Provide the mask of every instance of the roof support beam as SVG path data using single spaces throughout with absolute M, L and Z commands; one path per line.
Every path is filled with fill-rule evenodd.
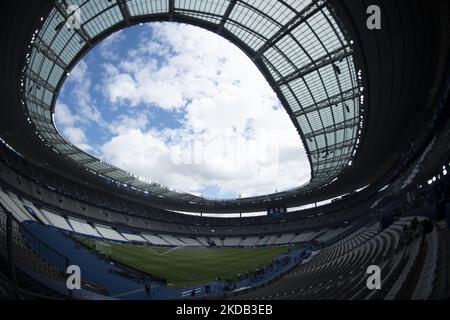
M 336 165 L 344 161 L 348 161 L 348 155 L 344 154 L 346 155 L 341 155 L 337 157 L 331 157 L 324 160 L 320 160 L 314 164 L 318 166 L 323 165 L 328 166 L 326 165 L 332 164 L 333 166 L 329 168 L 335 167 L 339 167 L 341 165 Z
M 44 136 L 44 138 L 46 141 L 50 143 L 50 145 L 54 147 L 60 145 L 67 145 L 67 143 L 61 139 L 49 139 Z
M 345 102 L 345 101 L 355 99 L 359 97 L 359 93 L 357 88 L 352 88 L 342 92 L 330 97 L 319 102 L 318 103 L 307 106 L 300 110 L 294 113 L 295 117 L 303 116 L 311 112 L 318 110 L 327 108 Z
M 35 118 L 40 120 L 37 122 L 48 123 L 52 123 L 51 120 L 50 120 L 39 114 L 30 110 L 29 111 L 29 117 L 31 118 Z
M 122 179 L 118 179 L 116 180 L 123 184 L 128 184 L 136 179 L 133 177 L 127 177 L 129 178 Z
M 341 122 L 337 123 L 331 125 L 312 132 L 310 133 L 305 134 L 305 138 L 308 139 L 312 138 L 316 136 L 322 135 L 330 133 L 333 133 L 339 130 L 350 128 L 352 128 L 358 125 L 359 123 L 359 118 L 355 117 L 354 117 Z
M 30 69 L 28 69 L 25 75 L 28 79 L 33 81 L 37 86 L 46 88 L 48 90 L 52 92 L 56 92 L 56 88 L 51 85 L 44 79 L 38 74 Z
M 51 108 L 50 106 L 45 103 L 41 100 L 37 98 L 33 95 L 27 95 L 26 99 L 27 103 L 29 103 L 34 104 L 46 110 L 50 110 Z
M 89 159 L 78 161 L 79 164 L 84 165 L 91 163 L 98 161 L 97 160 L 93 158 L 92 158 L 90 159 Z
M 32 46 L 34 47 L 47 58 L 52 61 L 62 69 L 65 70 L 67 69 L 67 64 L 62 61 L 44 41 L 38 38 L 33 42 Z
M 315 0 L 307 6 L 295 16 L 285 25 L 281 28 L 262 46 L 257 51 L 254 57 L 254 61 L 255 60 L 259 59 L 265 52 L 293 30 L 318 12 L 324 7 L 328 4 L 328 0 Z
M 124 18 L 126 25 L 129 26 L 130 24 L 130 14 L 129 9 L 127 5 L 125 0 L 117 0 L 117 3 L 121 12 L 121 13 Z
M 335 166 L 320 170 L 318 175 L 315 176 L 315 180 L 316 185 L 320 185 L 323 183 L 332 181 L 332 179 L 336 177 L 340 172 L 345 165 L 338 165 L 340 166 Z
M 335 50 L 328 55 L 319 58 L 311 62 L 299 69 L 289 74 L 283 78 L 276 82 L 276 86 L 279 87 L 292 81 L 305 76 L 328 65 L 336 63 L 341 61 L 345 58 L 352 55 L 352 49 L 348 47 L 342 47 Z
M 73 155 L 78 154 L 81 152 L 77 150 L 73 150 L 75 151 L 61 151 L 62 154 L 66 156 L 70 156 Z
M 225 24 L 227 21 L 237 2 L 237 0 L 231 0 L 223 16 L 218 28 L 216 32 L 219 34 L 223 31 Z
M 288 110 L 295 122 L 295 116 L 309 116 L 308 112 L 322 110 L 320 119 L 314 122 L 310 118 L 307 125 L 313 125 L 313 132 L 306 136 L 307 146 L 315 151 L 309 152 L 312 169 L 312 186 L 319 180 L 325 183 L 340 175 L 351 159 L 356 140 L 355 135 L 360 118 L 357 110 L 359 98 L 361 94 L 358 84 L 353 84 L 353 73 L 351 83 L 341 83 L 348 75 L 339 77 L 341 66 L 338 62 L 343 60 L 350 69 L 351 62 L 345 58 L 352 55 L 352 48 L 340 40 L 341 48 L 334 50 L 321 57 L 314 56 L 307 45 L 291 35 L 305 25 L 314 30 L 313 19 L 321 17 L 330 0 L 312 0 L 310 4 L 302 9 L 296 9 L 283 0 L 277 0 L 290 9 L 290 20 L 286 19 L 282 22 L 270 17 L 264 10 L 243 0 L 224 0 L 221 16 L 211 9 L 209 13 L 212 18 L 203 17 L 199 11 L 179 8 L 175 0 L 166 0 L 167 12 L 153 15 L 149 14 L 145 17 L 152 21 L 160 18 L 194 23 L 226 36 L 249 55 L 267 77 L 270 84 L 280 97 L 287 110 L 290 102 L 283 96 L 284 88 L 295 89 L 288 86 L 297 81 L 320 72 L 320 76 L 326 76 L 321 70 L 327 70 L 327 76 L 337 77 L 339 93 L 333 84 L 333 96 L 329 96 L 326 89 L 325 95 L 316 96 L 316 91 L 307 84 L 307 89 L 313 98 L 313 105 L 301 106 L 301 110 L 295 113 Z M 34 118 L 36 128 L 42 129 L 42 136 L 53 142 L 55 150 L 61 149 L 61 153 L 77 162 L 83 168 L 101 175 L 106 179 L 130 186 L 146 189 L 156 195 L 162 195 L 198 204 L 205 208 L 209 205 L 209 200 L 168 189 L 155 183 L 149 183 L 118 168 L 109 166 L 92 156 L 87 155 L 60 136 L 51 119 L 43 118 L 46 116 L 51 118 L 50 107 L 42 101 L 40 95 L 46 90 L 36 91 L 37 84 L 30 87 L 29 97 L 35 99 L 37 103 L 28 98 L 30 116 Z M 75 17 L 66 11 L 69 0 L 56 0 L 57 13 L 55 22 L 56 40 L 61 35 L 75 36 L 72 40 L 76 42 L 80 41 L 80 53 L 86 51 L 91 43 L 110 31 L 138 21 L 132 15 L 128 0 L 109 1 L 108 8 L 104 9 L 99 7 L 93 10 L 97 14 L 107 13 L 110 8 L 120 12 L 119 17 L 124 20 L 91 39 L 88 32 L 88 24 L 84 23 L 80 29 L 68 32 L 64 23 Z M 254 17 L 260 16 L 271 21 L 274 34 L 270 36 L 262 34 L 250 24 L 233 20 L 236 12 L 242 8 L 251 11 Z M 40 41 L 36 40 L 34 46 L 35 50 L 65 70 L 67 64 L 64 52 L 60 53 L 51 40 Z M 278 81 L 271 77 L 273 64 L 264 65 L 269 48 L 275 49 L 291 66 L 294 71 L 280 74 L 281 70 L 274 70 L 273 74 L 277 74 Z M 308 58 L 304 64 L 296 67 L 294 63 L 281 48 L 281 44 L 286 39 L 293 40 L 298 47 L 298 51 L 302 50 Z M 259 50 L 255 51 L 241 40 L 239 33 L 234 34 L 225 27 L 231 23 L 241 30 L 242 34 L 249 32 L 259 39 Z M 271 200 L 290 195 L 291 190 L 276 196 L 259 197 L 254 203 L 263 203 L 264 199 Z M 41 75 L 39 81 L 45 81 L 46 85 L 56 86 L 53 80 Z M 343 136 L 348 140 L 332 144 L 330 142 L 341 139 L 342 128 L 349 128 Z M 328 115 L 330 108 L 333 113 L 333 119 L 322 119 L 325 110 Z M 333 24 L 332 28 L 338 38 L 341 38 L 336 29 Z M 319 79 L 323 87 L 329 82 Z M 315 146 L 311 138 L 318 135 Z M 294 96 L 297 101 L 302 98 L 294 92 Z M 317 39 L 325 48 L 324 39 Z M 296 126 L 299 130 L 303 123 L 297 122 Z M 312 30 L 318 38 L 320 32 Z M 328 74 L 334 69 L 337 74 Z M 33 79 L 29 78 L 29 84 L 33 84 Z M 340 129 L 339 136 L 334 133 Z M 356 88 L 347 89 L 350 85 Z M 333 111 L 339 111 L 339 116 Z M 336 115 L 339 119 L 333 120 Z
M 169 19 L 172 20 L 173 20 L 175 11 L 175 0 L 169 0 Z
M 97 173 L 102 175 L 113 172 L 118 169 L 114 168 L 107 168 L 109 169 L 105 169 L 96 171 Z
M 158 194 L 160 191 L 160 189 L 156 188 L 155 187 L 153 184 L 146 184 L 144 188 L 143 189 L 148 192 L 152 194 Z
M 39 129 L 39 133 L 44 134 L 53 135 L 57 135 L 59 134 L 55 131 L 51 129 Z
M 352 147 L 355 143 L 355 139 L 351 139 L 347 140 L 330 145 L 314 150 L 310 152 L 311 156 L 317 157 L 327 152 L 332 153 L 334 149 L 335 150 L 341 149 L 343 148 Z
M 146 186 L 145 182 L 141 181 L 137 179 L 133 182 L 132 186 L 138 188 L 142 188 Z

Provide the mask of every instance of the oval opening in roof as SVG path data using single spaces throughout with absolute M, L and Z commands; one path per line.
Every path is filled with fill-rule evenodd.
M 177 190 L 216 199 L 224 199 L 262 195 L 297 187 L 310 180 L 310 166 L 299 136 L 287 113 L 259 70 L 242 51 L 225 39 L 213 33 L 194 26 L 168 22 L 143 24 L 124 29 L 109 36 L 87 54 L 74 68 L 61 89 L 55 108 L 55 123 L 60 132 L 74 145 L 106 162 L 149 180 Z

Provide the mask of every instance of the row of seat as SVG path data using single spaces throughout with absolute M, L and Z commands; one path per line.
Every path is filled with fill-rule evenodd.
M 403 227 L 410 224 L 411 218 L 403 218 L 381 231 L 379 224 L 360 228 L 345 238 L 316 252 L 311 258 L 301 264 L 279 280 L 261 288 L 233 297 L 239 299 L 370 299 L 395 299 L 404 298 L 425 299 L 431 295 L 436 270 L 438 245 L 436 229 L 431 235 L 425 247 L 422 246 L 421 238 L 413 238 L 409 244 L 404 246 L 400 240 Z M 367 268 L 372 265 L 378 265 L 381 270 L 381 290 L 370 290 L 367 286 Z M 417 266 L 421 254 L 426 249 L 426 260 L 420 271 L 420 280 L 413 284 L 415 289 L 412 295 L 406 292 Z
M 413 294 L 413 299 L 418 300 L 424 299 L 428 299 L 431 295 L 433 290 L 433 286 L 436 276 L 437 267 L 438 263 L 439 243 L 439 236 L 438 232 L 435 227 L 429 238 L 429 242 L 427 244 L 428 248 L 427 253 L 419 281 Z
M 38 222 L 80 235 L 104 240 L 108 240 L 124 242 L 138 242 L 147 243 L 160 246 L 190 246 L 197 247 L 213 245 L 227 247 L 244 247 L 267 246 L 295 244 L 314 240 L 318 242 L 325 241 L 346 231 L 349 227 L 343 228 L 322 230 L 318 232 L 314 231 L 276 235 L 269 235 L 257 237 L 227 237 L 223 238 L 217 237 L 213 238 L 184 236 L 174 236 L 166 234 L 152 234 L 144 232 L 135 232 L 123 230 L 116 230 L 110 226 L 96 223 L 89 223 L 79 218 L 68 216 L 64 216 L 55 211 L 44 208 L 38 208 L 32 202 L 25 199 L 20 199 L 13 193 L 6 191 L 0 190 L 0 200 L 19 222 L 28 221 Z
M 13 221 L 11 224 L 11 236 L 12 238 L 10 242 L 12 245 L 13 261 L 21 268 L 19 269 L 48 276 L 54 279 L 63 279 L 63 271 L 57 263 L 51 264 L 47 261 L 41 258 L 39 254 L 29 246 L 29 241 L 33 241 L 36 240 L 29 235 L 26 240 L 27 234 L 22 228 L 19 222 Z M 5 260 L 9 259 L 7 248 L 7 216 L 5 211 L 0 207 L 0 257 Z M 51 258 L 54 253 L 46 251 L 47 255 Z M 47 247 L 45 246 L 40 246 L 39 248 L 45 251 Z M 63 263 L 65 261 L 59 261 Z
M 146 229 L 150 232 L 161 233 L 169 233 L 176 229 L 178 233 L 193 234 L 225 234 L 230 237 L 238 237 L 243 234 L 251 236 L 257 236 L 261 234 L 288 234 L 299 231 L 308 232 L 312 229 L 320 229 L 324 226 L 332 226 L 340 224 L 344 221 L 351 221 L 360 216 L 360 210 L 343 205 L 338 215 L 328 214 L 326 208 L 302 210 L 302 212 L 292 212 L 288 215 L 281 217 L 262 216 L 238 219 L 234 218 L 223 218 L 189 215 L 147 206 L 141 203 L 106 193 L 85 185 L 80 185 L 48 172 L 44 173 L 40 168 L 36 168 L 20 158 L 15 157 L 7 152 L 0 159 L 0 183 L 10 190 L 20 190 L 21 196 L 38 201 L 38 205 L 50 206 L 56 210 L 60 210 L 69 215 L 74 215 L 83 219 L 97 221 L 103 224 Z M 0 142 L 0 149 L 4 146 Z M 112 186 L 113 190 L 117 187 Z

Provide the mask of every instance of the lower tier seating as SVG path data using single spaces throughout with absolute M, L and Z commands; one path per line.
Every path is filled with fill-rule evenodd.
M 405 229 L 409 230 L 412 218 L 402 218 L 385 229 L 381 231 L 379 224 L 360 228 L 341 240 L 316 252 L 311 258 L 301 264 L 277 281 L 255 290 L 231 297 L 235 299 L 253 299 L 257 300 L 274 299 L 331 299 L 336 300 L 359 299 L 425 299 L 431 296 L 437 263 L 438 251 L 438 232 L 435 227 L 433 232 L 427 236 L 426 241 L 422 243 L 420 232 L 409 234 L 409 239 L 404 240 Z M 369 276 L 366 269 L 373 264 L 381 268 L 381 290 L 369 290 L 366 283 Z

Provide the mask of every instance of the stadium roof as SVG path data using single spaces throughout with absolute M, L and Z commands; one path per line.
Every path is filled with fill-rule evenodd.
M 312 179 L 302 190 L 313 189 L 335 180 L 347 166 L 351 165 L 359 144 L 363 119 L 363 97 L 360 72 L 354 69 L 352 41 L 334 15 L 328 0 L 310 1 L 228 1 L 196 0 L 187 1 L 171 0 L 149 1 L 105 1 L 79 0 L 70 2 L 58 0 L 41 28 L 35 32 L 21 82 L 25 103 L 30 121 L 34 124 L 40 136 L 58 152 L 82 165 L 88 171 L 128 186 L 160 196 L 196 201 L 198 197 L 169 189 L 156 183 L 149 182 L 104 162 L 82 151 L 64 139 L 56 129 L 53 118 L 54 107 L 59 90 L 67 75 L 80 58 L 84 54 L 98 42 L 119 28 L 142 21 L 165 20 L 190 23 L 220 34 L 241 48 L 259 68 L 277 94 L 301 136 L 311 165 Z M 80 12 L 80 29 L 65 23 L 76 15 L 68 10 L 68 5 L 78 5 Z
M 1 80 L 0 136 L 30 161 L 76 181 L 107 189 L 109 184 L 101 184 L 97 176 L 83 168 L 98 162 L 102 174 L 120 179 L 125 183 L 160 191 L 167 197 L 147 196 L 154 204 L 168 209 L 194 211 L 203 206 L 211 212 L 249 211 L 264 208 L 269 200 L 294 206 L 328 199 L 374 183 L 390 170 L 407 146 L 400 137 L 410 119 L 420 119 L 431 105 L 443 71 L 441 67 L 446 60 L 446 31 L 442 21 L 446 21 L 446 1 L 425 2 L 418 0 L 372 1 L 383 9 L 382 29 L 374 31 L 366 28 L 367 6 L 364 0 L 317 1 L 309 5 L 301 1 L 236 1 L 194 1 L 143 0 L 135 1 L 79 1 L 85 9 L 81 30 L 69 32 L 62 23 L 65 16 L 65 3 L 58 0 L 58 8 L 46 0 L 2 2 L 0 13 L 5 27 L 0 34 Z M 145 183 L 123 171 L 100 162 L 74 148 L 54 130 L 52 115 L 56 94 L 69 70 L 95 45 L 110 33 L 132 24 L 151 21 L 176 21 L 194 24 L 218 33 L 232 41 L 253 59 L 275 90 L 300 133 L 312 167 L 312 182 L 305 187 L 262 197 L 221 201 L 211 201 L 190 195 L 177 193 L 160 186 Z M 350 91 L 344 89 L 358 89 L 364 86 L 364 112 L 356 99 L 347 100 L 350 111 L 345 120 L 336 117 L 348 108 L 341 102 Z M 346 55 L 341 63 L 332 53 Z M 32 60 L 43 65 L 30 69 Z M 39 41 L 47 29 L 46 43 Z M 301 36 L 294 37 L 296 30 L 301 30 Z M 351 84 L 351 79 L 358 81 L 356 87 Z M 57 17 L 61 19 L 57 24 L 51 20 Z M 302 111 L 318 109 L 303 115 Z M 264 8 L 263 3 L 275 3 Z M 314 103 L 307 103 L 308 96 Z M 342 105 L 338 108 L 331 101 Z M 358 137 L 360 127 L 362 136 Z

